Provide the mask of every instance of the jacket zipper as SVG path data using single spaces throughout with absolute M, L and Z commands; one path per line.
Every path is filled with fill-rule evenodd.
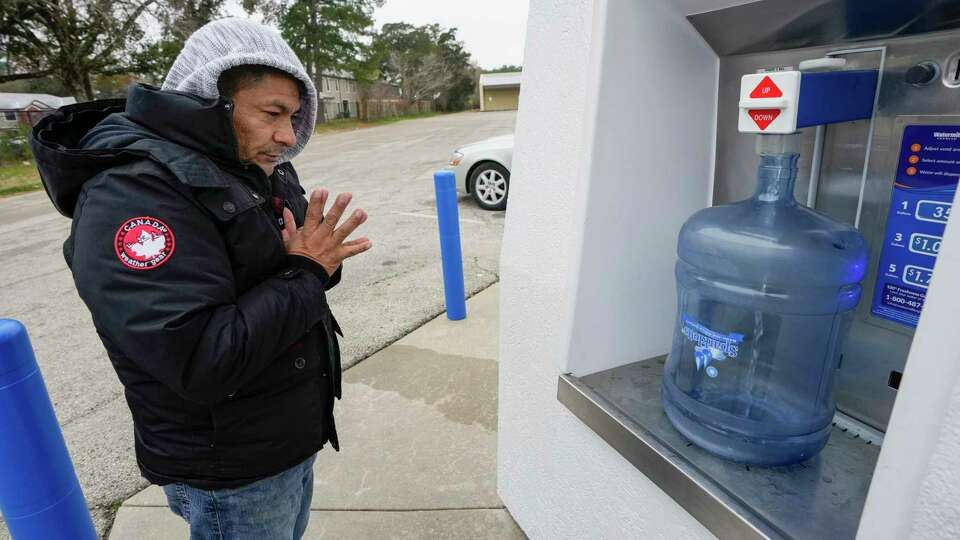
M 218 428 L 217 430 L 217 425 L 216 416 L 212 405 L 209 409 L 210 413 L 212 428 L 212 435 L 210 444 L 210 448 L 214 448 L 216 447 Z

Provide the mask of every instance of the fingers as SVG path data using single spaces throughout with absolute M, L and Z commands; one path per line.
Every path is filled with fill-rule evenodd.
M 326 215 L 323 214 L 330 193 L 324 189 L 319 189 L 311 193 L 303 229 L 309 238 L 319 238 L 309 242 L 316 242 L 315 248 L 342 260 L 353 256 L 368 250 L 372 247 L 372 242 L 366 237 L 345 242 L 346 238 L 368 219 L 368 214 L 362 209 L 356 209 L 339 228 L 337 226 L 352 199 L 352 193 L 343 193 L 337 196 Z M 288 221 L 286 210 L 284 214 L 285 222 L 283 234 L 285 242 L 293 238 L 298 231 L 294 228 L 290 228 L 287 221 L 292 222 L 292 213 Z M 322 224 L 329 227 L 314 233 Z M 332 239 L 333 244 L 328 243 Z
M 296 225 L 295 218 L 292 212 L 289 208 L 283 208 L 283 214 L 284 228 L 282 232 L 283 241 L 286 243 L 296 234 Z
M 319 189 L 311 192 L 308 206 L 304 222 L 304 228 L 308 230 L 312 230 L 318 226 L 323 220 L 325 205 L 330 193 L 325 189 Z
M 342 255 L 342 259 L 346 259 L 368 250 L 372 247 L 372 241 L 365 237 L 343 243 L 340 249 L 340 254 Z
M 352 198 L 352 194 L 348 193 L 341 193 L 336 198 L 330 210 L 326 215 L 324 223 L 328 225 L 331 229 L 335 229 L 341 217 Z
M 366 212 L 362 209 L 356 209 L 346 221 L 338 228 L 334 231 L 333 236 L 334 241 L 338 243 L 342 242 L 360 225 L 365 222 L 368 216 Z

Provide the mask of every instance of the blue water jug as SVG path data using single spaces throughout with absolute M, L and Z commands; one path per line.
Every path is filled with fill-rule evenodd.
M 671 352 L 666 363 L 662 391 L 664 409 L 671 423 L 693 443 L 721 457 L 748 464 L 771 466 L 800 462 L 817 454 L 828 440 L 835 408 L 833 385 L 852 311 L 859 301 L 868 258 L 868 246 L 857 229 L 797 203 L 793 196 L 800 135 L 758 135 L 759 162 L 756 193 L 748 200 L 700 210 L 684 224 L 679 237 L 676 270 L 678 310 Z

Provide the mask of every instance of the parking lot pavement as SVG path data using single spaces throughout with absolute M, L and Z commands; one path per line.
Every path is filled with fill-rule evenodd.
M 358 233 L 371 237 L 374 249 L 347 262 L 342 283 L 329 294 L 329 302 L 346 335 L 342 345 L 344 366 L 350 366 L 428 321 L 444 308 L 431 172 L 442 167 L 456 146 L 513 131 L 515 112 L 477 113 L 473 112 L 411 120 L 373 128 L 315 136 L 294 163 L 307 190 L 323 186 L 334 192 L 354 192 L 354 206 L 363 207 L 371 216 Z M 113 505 L 143 488 L 132 451 L 132 425 L 119 383 L 97 337 L 87 311 L 77 295 L 60 250 L 70 222 L 55 212 L 42 191 L 0 200 L 0 317 L 19 319 L 27 326 L 76 468 L 99 530 L 106 530 L 112 518 Z M 481 212 L 469 198 L 460 198 L 460 213 L 466 289 L 470 295 L 496 281 L 504 213 Z

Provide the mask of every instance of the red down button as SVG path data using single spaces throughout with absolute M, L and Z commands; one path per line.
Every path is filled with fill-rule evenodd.
M 750 117 L 760 129 L 761 131 L 766 129 L 779 115 L 782 111 L 779 109 L 749 109 L 747 112 Z

